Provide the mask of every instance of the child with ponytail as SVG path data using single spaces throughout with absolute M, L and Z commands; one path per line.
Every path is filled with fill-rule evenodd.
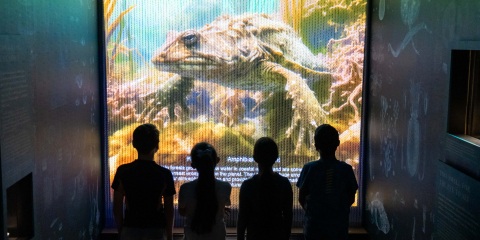
M 191 240 L 225 240 L 226 234 L 226 229 L 224 220 L 225 206 L 231 206 L 230 200 L 231 186 L 228 182 L 226 182 L 215 179 L 214 170 L 219 159 L 215 150 L 212 145 L 204 142 L 196 144 L 192 149 L 191 154 L 192 161 L 191 166 L 198 171 L 198 179 L 193 181 L 182 184 L 179 193 L 179 198 L 178 202 L 180 215 L 186 217 L 184 229 L 184 239 Z

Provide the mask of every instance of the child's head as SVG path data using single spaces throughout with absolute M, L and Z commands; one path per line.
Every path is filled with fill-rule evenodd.
M 203 169 L 205 168 L 215 168 L 216 164 L 220 161 L 215 150 L 211 144 L 204 142 L 200 142 L 202 143 L 197 143 L 192 149 L 190 154 L 192 162 L 191 166 L 199 171 L 205 170 Z
M 315 142 L 315 146 L 318 151 L 323 155 L 323 154 L 328 155 L 334 154 L 336 150 L 340 143 L 338 131 L 335 128 L 328 124 L 323 124 L 316 129 L 314 138 Z
M 278 158 L 278 149 L 277 145 L 273 139 L 266 137 L 262 137 L 256 141 L 254 148 L 253 158 L 258 164 L 267 167 L 271 167 L 275 162 Z
M 159 132 L 155 125 L 151 124 L 143 124 L 136 128 L 133 133 L 133 141 L 132 143 L 134 148 L 136 148 L 139 154 L 146 155 L 150 154 L 154 149 L 158 149 L 159 139 Z

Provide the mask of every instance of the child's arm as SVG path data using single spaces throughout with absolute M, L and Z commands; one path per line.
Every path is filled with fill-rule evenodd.
M 349 164 L 347 170 L 347 171 L 349 182 L 349 183 L 347 186 L 347 193 L 349 208 L 355 201 L 355 196 L 356 192 L 358 189 L 358 184 L 356 180 L 355 175 L 351 166 Z
M 167 240 L 173 240 L 173 234 L 174 212 L 174 201 L 173 199 L 176 192 L 175 189 L 173 177 L 170 170 L 168 170 L 164 172 L 164 173 L 166 185 L 165 186 L 164 197 L 163 195 L 164 206 L 165 220 L 166 224 L 165 228 L 167 236 Z
M 308 194 L 308 189 L 306 188 L 301 188 L 299 192 L 299 202 L 302 208 L 306 211 L 305 207 L 305 203 L 306 197 Z
M 305 204 L 306 196 L 309 194 L 307 185 L 308 181 L 306 180 L 309 170 L 308 164 L 306 164 L 302 169 L 302 170 L 296 185 L 299 189 L 299 200 L 298 200 L 303 209 L 306 210 L 305 208 Z
M 184 217 L 185 217 L 186 213 L 185 194 L 185 192 L 186 191 L 183 184 L 180 188 L 179 192 L 178 203 L 178 210 L 180 215 Z
M 287 179 L 286 185 L 287 189 L 286 194 L 286 198 L 282 207 L 283 217 L 284 215 L 284 220 L 283 225 L 285 229 L 285 238 L 283 239 L 287 240 L 290 239 L 292 222 L 293 220 L 293 193 L 292 188 L 289 181 Z
M 170 197 L 164 197 L 164 207 L 166 223 L 166 226 L 167 240 L 173 240 L 173 229 L 174 215 L 174 211 L 173 196 L 168 196 Z
M 123 209 L 124 197 L 125 195 L 122 183 L 120 182 L 118 188 L 117 186 L 117 190 L 114 190 L 113 208 L 113 212 L 119 235 L 120 234 L 123 227 Z
M 246 191 L 245 186 L 243 183 L 240 190 L 239 203 L 238 219 L 237 224 L 237 240 L 244 240 L 245 238 L 245 231 L 248 224 L 249 214 L 248 204 L 248 200 L 245 191 Z

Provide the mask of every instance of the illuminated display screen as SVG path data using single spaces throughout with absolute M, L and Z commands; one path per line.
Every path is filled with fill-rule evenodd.
M 290 179 L 294 190 L 294 226 L 301 226 L 303 213 L 297 200 L 298 190 L 295 185 L 304 164 L 320 158 L 313 145 L 315 127 L 327 122 L 339 130 L 341 143 L 337 152 L 337 158 L 353 166 L 357 179 L 361 177 L 359 157 L 362 93 L 366 0 L 349 1 L 331 0 L 312 1 L 270 0 L 261 1 L 251 0 L 201 0 L 195 1 L 157 0 L 104 0 L 104 12 L 107 49 L 107 81 L 109 176 L 106 180 L 107 198 L 107 226 L 113 226 L 112 203 L 110 184 L 118 166 L 136 160 L 136 152 L 131 143 L 133 130 L 142 123 L 154 123 L 160 131 L 160 148 L 155 157 L 156 162 L 172 171 L 177 191 L 183 182 L 194 180 L 198 173 L 190 167 L 189 153 L 194 144 L 203 141 L 213 145 L 221 159 L 215 174 L 218 179 L 230 182 L 233 188 L 231 197 L 233 212 L 226 220 L 228 226 L 235 226 L 239 189 L 243 181 L 253 176 L 259 170 L 252 157 L 254 143 L 260 137 L 269 136 L 278 143 L 280 154 L 273 170 Z M 350 222 L 358 224 L 362 221 L 357 201 L 351 211 L 358 213 Z M 177 215 L 175 225 L 181 228 L 183 219 Z

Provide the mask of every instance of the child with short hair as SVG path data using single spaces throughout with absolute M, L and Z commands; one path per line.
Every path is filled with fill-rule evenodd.
M 355 196 L 358 186 L 352 167 L 346 163 L 337 160 L 335 156 L 336 150 L 340 143 L 338 131 L 328 124 L 323 124 L 316 129 L 314 138 L 315 142 L 315 146 L 320 155 L 320 160 L 305 164 L 297 183 L 299 190 L 299 202 L 305 211 L 304 230 L 305 240 L 312 240 L 327 239 L 332 240 L 343 240 L 348 238 L 348 231 L 350 207 L 355 202 Z
M 253 158 L 258 163 L 259 173 L 255 175 L 251 178 L 243 182 L 240 191 L 240 202 L 237 229 L 237 240 L 245 240 L 245 230 L 248 229 L 247 240 L 263 240 L 267 239 L 284 240 L 288 240 L 291 234 L 293 197 L 292 187 L 288 178 L 284 177 L 273 171 L 272 167 L 278 158 L 278 148 L 275 142 L 266 136 L 258 139 L 254 147 Z
M 158 151 L 159 137 L 159 132 L 155 126 L 151 124 L 143 124 L 135 129 L 133 136 L 133 146 L 138 152 L 138 159 L 133 162 L 119 166 L 116 173 L 111 187 L 114 189 L 113 210 L 118 232 L 121 240 L 128 240 L 132 239 L 139 240 L 145 239 L 154 240 L 158 240 L 163 239 L 166 230 L 167 240 L 173 240 L 173 196 L 175 192 L 173 177 L 169 170 L 158 165 L 154 160 L 154 154 Z M 125 215 L 123 215 L 124 205 L 124 201 L 126 206 Z

